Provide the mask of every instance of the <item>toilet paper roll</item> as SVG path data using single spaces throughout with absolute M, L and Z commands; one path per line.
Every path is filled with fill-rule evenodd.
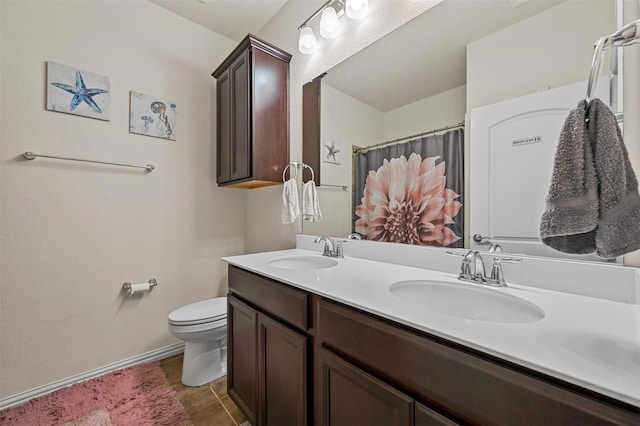
M 132 296 L 137 293 L 150 290 L 151 286 L 149 282 L 145 282 L 147 283 L 143 283 L 131 284 L 130 291 L 130 296 Z

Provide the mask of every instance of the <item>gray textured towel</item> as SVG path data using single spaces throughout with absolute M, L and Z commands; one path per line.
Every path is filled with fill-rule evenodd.
M 540 230 L 541 239 L 543 243 L 559 251 L 574 254 L 592 253 L 596 250 L 595 235 L 598 222 L 598 186 L 590 142 L 585 121 L 587 103 L 583 100 L 569 114 L 562 128 L 555 156 L 554 167 L 545 211 L 542 216 Z
M 613 258 L 640 249 L 640 196 L 638 192 L 638 183 L 628 156 L 621 133 L 614 115 L 606 105 L 598 99 L 594 99 L 589 105 L 589 113 L 588 132 L 594 154 L 596 172 L 599 185 L 599 222 L 596 237 L 597 255 L 606 258 Z
M 546 210 L 542 215 L 540 232 L 542 243 L 565 253 L 582 254 L 595 252 L 599 257 L 612 258 L 640 249 L 640 199 L 637 180 L 631 166 L 619 127 L 611 110 L 600 99 L 594 99 L 588 104 L 583 100 L 571 111 L 564 124 L 558 144 Z

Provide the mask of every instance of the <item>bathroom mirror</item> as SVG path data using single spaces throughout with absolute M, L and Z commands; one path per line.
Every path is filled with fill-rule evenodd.
M 464 160 L 465 164 L 463 205 L 465 246 L 470 247 L 474 230 L 469 228 L 475 207 L 469 204 L 469 194 L 475 189 L 468 170 L 475 166 L 471 148 L 469 115 L 472 109 L 585 81 L 589 74 L 594 40 L 614 31 L 614 1 L 561 0 L 543 1 L 488 0 L 483 1 L 445 0 L 436 6 L 329 70 L 322 79 L 321 100 L 321 185 L 318 189 L 323 216 L 322 222 L 302 222 L 303 234 L 345 236 L 353 232 L 353 203 L 360 204 L 353 194 L 353 146 L 363 147 L 455 125 L 466 120 Z M 564 257 L 562 253 L 551 251 L 543 255 Z M 514 192 L 512 202 L 527 195 Z M 604 59 L 608 68 L 608 54 Z

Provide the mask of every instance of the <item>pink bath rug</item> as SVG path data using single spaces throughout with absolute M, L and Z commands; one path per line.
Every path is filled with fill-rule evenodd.
M 158 361 L 117 371 L 64 388 L 47 395 L 33 399 L 23 404 L 0 411 L 0 426 L 46 426 L 50 425 L 81 426 L 155 426 L 159 425 L 176 426 L 192 426 L 191 422 L 160 366 Z
M 109 413 L 106 409 L 102 409 L 93 412 L 88 415 L 84 416 L 72 421 L 64 423 L 62 426 L 112 426 L 111 418 Z

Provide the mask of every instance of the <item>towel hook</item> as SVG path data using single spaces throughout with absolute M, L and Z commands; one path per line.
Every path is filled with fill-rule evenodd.
M 296 166 L 295 171 L 296 171 L 295 175 L 291 178 L 291 172 L 290 175 L 290 179 L 298 179 L 297 178 L 297 163 L 292 163 L 289 164 L 287 165 L 283 171 L 282 177 L 282 181 L 285 182 L 286 182 L 285 175 L 286 177 L 286 172 L 290 167 L 291 164 L 294 164 L 292 165 Z M 293 171 L 293 168 L 292 169 Z

